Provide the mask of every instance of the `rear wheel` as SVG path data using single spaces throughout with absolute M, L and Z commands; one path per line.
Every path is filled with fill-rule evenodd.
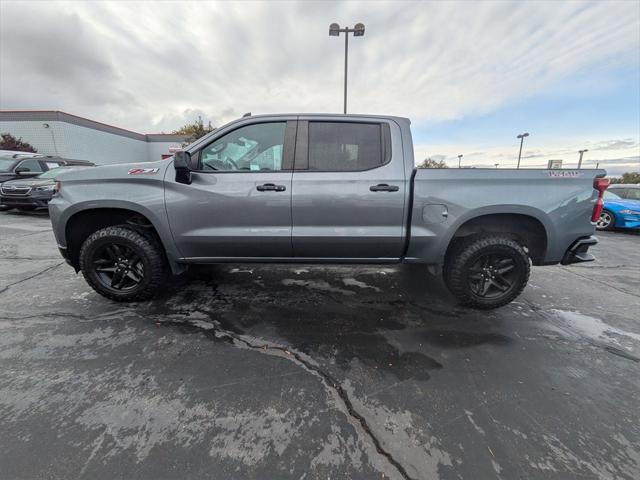
M 613 230 L 615 223 L 615 215 L 611 211 L 607 210 L 602 210 L 599 218 L 596 223 L 596 228 L 599 230 Z
M 490 235 L 479 237 L 475 237 L 463 242 L 449 254 L 445 268 L 445 281 L 449 289 L 458 300 L 464 305 L 480 309 L 492 309 L 508 304 L 518 296 L 527 284 L 530 272 L 530 264 L 528 254 L 521 245 L 513 239 L 503 235 Z
M 150 299 L 155 295 L 165 279 L 167 271 L 162 248 L 154 239 L 126 226 L 113 226 L 98 231 L 89 236 L 82 245 L 79 257 L 81 271 L 85 279 L 93 289 L 105 297 L 117 301 L 138 301 Z

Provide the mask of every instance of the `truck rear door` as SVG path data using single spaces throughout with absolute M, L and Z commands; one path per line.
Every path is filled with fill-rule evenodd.
M 406 183 L 399 129 L 394 122 L 377 119 L 327 119 L 300 116 L 298 124 L 292 191 L 292 233 L 293 255 L 298 258 L 332 258 L 349 260 L 382 259 L 395 260 L 401 256 L 403 245 L 403 225 L 406 191 Z

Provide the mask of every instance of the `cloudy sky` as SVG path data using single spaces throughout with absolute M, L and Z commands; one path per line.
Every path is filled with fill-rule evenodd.
M 0 109 L 51 109 L 60 110 L 141 132 L 169 132 L 200 115 L 218 125 L 248 112 L 342 112 L 343 41 L 328 35 L 328 25 L 334 21 L 343 25 L 366 24 L 366 36 L 350 39 L 349 110 L 355 113 L 388 113 L 412 118 L 417 158 L 443 158 L 451 165 L 457 165 L 457 154 L 462 153 L 465 164 L 515 166 L 519 133 L 528 131 L 523 158 L 526 166 L 542 166 L 550 159 L 563 159 L 568 167 L 576 163 L 578 149 L 587 148 L 586 163 L 598 161 L 612 173 L 640 169 L 640 1 L 609 2 L 307 2 L 16 2 L 0 0 Z

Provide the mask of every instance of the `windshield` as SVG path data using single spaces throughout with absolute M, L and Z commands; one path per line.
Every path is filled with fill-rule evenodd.
M 65 171 L 71 170 L 67 168 L 55 168 L 48 171 L 37 176 L 37 178 L 42 179 L 49 179 L 54 178 Z
M 16 161 L 13 159 L 0 158 L 0 172 L 8 172 L 12 171 L 14 165 L 15 165 Z
M 621 199 L 621 197 L 614 193 L 610 191 L 605 191 L 604 194 L 604 199 L 611 199 L 609 200 L 617 199 Z

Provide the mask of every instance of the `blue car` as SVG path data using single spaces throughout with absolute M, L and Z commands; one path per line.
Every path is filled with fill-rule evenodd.
M 615 228 L 640 229 L 640 200 L 624 198 L 610 190 L 604 191 L 604 207 L 599 219 L 596 224 L 597 230 L 612 230 Z

